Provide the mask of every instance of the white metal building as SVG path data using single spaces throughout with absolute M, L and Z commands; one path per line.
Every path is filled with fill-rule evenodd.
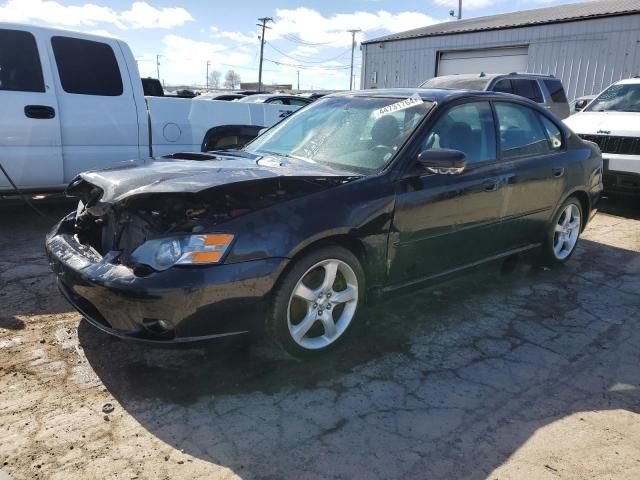
M 362 56 L 361 88 L 414 87 L 434 76 L 462 73 L 499 73 L 522 72 L 552 74 L 562 80 L 569 99 L 598 92 L 619 79 L 640 75 L 640 0 L 601 0 L 442 23 L 362 42 Z

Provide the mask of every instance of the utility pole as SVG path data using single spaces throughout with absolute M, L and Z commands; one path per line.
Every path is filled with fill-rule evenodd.
M 300 70 L 297 70 L 297 89 L 299 92 L 300 88 Z
M 160 64 L 159 59 L 162 55 L 161 54 L 157 54 L 156 57 L 157 75 L 158 80 L 160 80 L 160 72 L 159 68 Z
M 257 19 L 262 23 L 256 24 L 256 25 L 262 28 L 261 38 L 260 57 L 259 70 L 258 87 L 258 91 L 261 92 L 262 90 L 262 74 L 263 58 L 263 54 L 265 39 L 265 29 L 269 28 L 266 23 L 270 21 L 273 22 L 273 20 L 270 16 Z
M 353 90 L 353 72 L 354 58 L 354 54 L 356 43 L 355 37 L 356 33 L 361 32 L 361 30 L 359 29 L 351 29 L 353 30 L 348 30 L 352 35 L 352 46 L 351 57 L 350 78 L 350 85 L 349 90 Z
M 458 13 L 457 17 L 459 21 L 462 17 L 462 0 L 459 0 L 459 4 Z
M 206 90 L 208 93 L 209 89 L 209 68 L 211 63 L 212 62 L 208 61 L 206 63 Z

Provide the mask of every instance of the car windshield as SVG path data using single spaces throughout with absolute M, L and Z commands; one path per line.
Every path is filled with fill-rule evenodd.
M 386 165 L 411 132 L 433 106 L 433 102 L 423 101 L 417 94 L 408 98 L 354 97 L 326 97 L 319 100 L 279 123 L 245 147 L 247 151 L 260 154 L 273 154 L 296 158 L 310 162 L 325 164 L 337 168 L 366 173 L 371 173 L 381 169 Z
M 608 111 L 629 112 L 640 112 L 640 84 L 617 84 L 611 86 L 599 95 L 589 106 L 585 111 L 602 112 Z
M 248 95 L 238 100 L 238 102 L 247 103 L 262 103 L 266 101 L 266 100 L 270 98 L 270 96 L 266 95 Z
M 467 77 L 447 76 L 442 77 L 435 77 L 428 80 L 421 85 L 421 88 L 433 88 L 456 89 L 485 90 L 489 82 L 490 78 L 477 76 L 471 78 Z

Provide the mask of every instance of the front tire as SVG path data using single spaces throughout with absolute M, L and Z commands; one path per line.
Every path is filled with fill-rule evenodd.
M 267 333 L 272 344 L 278 348 L 295 357 L 301 358 L 317 356 L 334 348 L 345 340 L 349 332 L 353 330 L 355 322 L 364 302 L 365 276 L 360 262 L 356 256 L 347 249 L 337 246 L 326 246 L 313 251 L 296 260 L 291 269 L 284 275 L 275 292 L 272 310 L 267 321 Z
M 570 197 L 563 203 L 554 216 L 549 228 L 543 249 L 545 263 L 550 266 L 562 265 L 569 259 L 574 252 L 583 226 L 583 213 L 582 206 L 578 199 L 574 197 Z

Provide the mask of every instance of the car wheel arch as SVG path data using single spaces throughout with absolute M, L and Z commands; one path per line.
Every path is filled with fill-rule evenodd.
M 591 209 L 591 203 L 589 195 L 585 189 L 578 187 L 576 187 L 565 194 L 560 200 L 556 206 L 553 211 L 553 216 L 569 197 L 575 197 L 579 201 L 582 208 L 582 213 L 585 220 L 582 222 L 581 231 L 584 231 L 585 227 L 590 215 Z
M 283 279 L 296 262 L 296 260 L 313 251 L 326 246 L 339 246 L 351 252 L 359 260 L 364 271 L 366 280 L 369 281 L 369 271 L 368 258 L 365 247 L 361 240 L 348 234 L 333 234 L 323 237 L 314 239 L 306 243 L 295 248 L 288 257 L 290 260 L 282 271 L 278 275 L 278 283 Z

